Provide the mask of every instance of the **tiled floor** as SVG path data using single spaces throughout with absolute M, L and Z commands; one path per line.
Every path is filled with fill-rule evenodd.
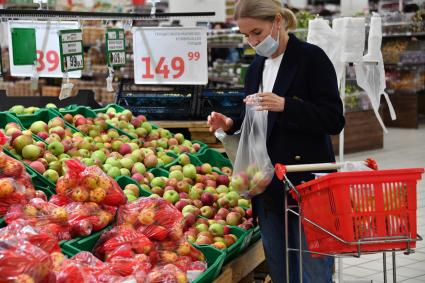
M 354 154 L 349 154 L 345 156 L 345 160 L 363 160 L 368 157 L 372 157 L 376 159 L 380 168 L 384 169 L 397 168 L 404 168 L 425 167 L 425 125 L 421 125 L 419 129 L 402 129 L 390 128 L 389 133 L 384 136 L 384 149 L 371 151 Z M 384 282 L 382 260 L 382 254 L 376 254 L 359 257 L 361 258 L 347 258 L 343 259 L 343 283 L 352 282 Z M 410 283 L 425 283 L 425 240 L 417 243 L 416 253 L 409 255 L 405 255 L 401 253 L 397 253 L 396 260 L 397 282 Z M 418 184 L 417 195 L 417 222 L 418 232 L 421 236 L 425 236 L 425 175 L 422 175 L 423 180 Z M 387 253 L 387 266 L 388 282 L 392 282 L 392 271 L 391 254 Z

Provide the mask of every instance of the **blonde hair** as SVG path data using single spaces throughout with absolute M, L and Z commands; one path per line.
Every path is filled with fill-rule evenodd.
M 283 7 L 280 0 L 239 0 L 235 6 L 235 10 L 234 19 L 236 20 L 247 17 L 259 19 L 269 21 L 273 21 L 277 14 L 281 14 L 283 19 L 283 23 L 285 30 L 292 30 L 296 29 L 297 23 L 296 17 L 292 11 L 288 9 Z

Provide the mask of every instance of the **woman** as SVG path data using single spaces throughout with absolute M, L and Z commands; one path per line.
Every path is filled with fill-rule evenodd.
M 334 67 L 326 55 L 319 47 L 301 41 L 287 31 L 296 28 L 296 18 L 290 10 L 282 8 L 280 0 L 240 0 L 235 6 L 235 17 L 241 33 L 245 35 L 250 45 L 255 49 L 257 54 L 248 71 L 245 80 L 246 104 L 259 103 L 258 110 L 268 110 L 267 149 L 272 163 L 295 164 L 334 162 L 335 159 L 329 135 L 336 135 L 344 128 L 344 121 L 342 105 L 339 95 Z M 283 185 L 274 177 L 265 192 L 252 198 L 253 210 L 258 219 L 268 266 L 273 282 L 277 283 L 286 282 L 286 272 L 284 218 L 284 196 Z M 313 258 L 305 252 L 303 258 L 303 282 L 331 282 L 333 260 L 325 257 Z M 230 134 L 239 130 L 243 119 L 233 120 L 219 113 L 212 112 L 208 119 L 211 131 L 221 128 Z M 298 219 L 290 214 L 288 219 L 289 231 L 289 248 L 298 248 Z M 297 253 L 291 251 L 289 262 L 290 282 L 299 282 Z M 288 178 L 296 185 L 314 178 L 311 173 L 288 174 Z M 258 99 L 253 100 L 251 94 L 257 94 Z M 288 197 L 290 203 L 295 201 Z

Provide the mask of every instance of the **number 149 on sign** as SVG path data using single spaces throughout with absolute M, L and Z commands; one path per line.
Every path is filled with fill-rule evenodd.
M 178 79 L 185 74 L 186 66 L 192 61 L 198 61 L 200 58 L 200 52 L 189 52 L 186 57 L 176 56 L 171 58 L 163 57 L 159 57 L 158 61 L 154 62 L 151 57 L 142 57 L 141 60 L 144 65 L 144 71 L 142 75 L 142 79 L 154 79 L 160 77 L 166 79 L 172 78 L 173 79 Z

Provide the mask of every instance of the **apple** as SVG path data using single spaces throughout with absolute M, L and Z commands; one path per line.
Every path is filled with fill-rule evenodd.
M 222 225 L 218 223 L 215 223 L 211 225 L 210 226 L 208 230 L 213 236 L 220 236 L 220 237 L 224 235 L 223 225 Z
M 183 193 L 189 193 L 190 191 L 190 186 L 187 182 L 183 181 L 179 181 L 176 186 L 178 192 Z
M 132 169 L 132 168 L 134 164 L 133 160 L 132 160 L 129 158 L 124 158 L 120 160 L 121 167 L 124 168 L 128 169 L 128 170 Z
M 134 174 L 136 173 L 143 174 L 146 172 L 146 168 L 144 164 L 140 162 L 137 162 L 133 165 L 132 172 Z
M 180 200 L 176 202 L 174 206 L 180 211 L 182 211 L 185 206 L 190 205 L 190 201 L 187 199 L 182 199 L 180 195 Z
M 157 187 L 152 187 L 150 191 L 154 194 L 156 194 L 160 196 L 163 196 L 164 192 L 164 188 L 163 188 L 156 186 Z
M 127 169 L 125 168 L 121 168 L 120 171 L 120 175 L 122 176 L 126 176 L 130 177 L 131 176 L 131 172 Z
M 226 218 L 229 213 L 229 212 L 230 211 L 225 208 L 221 208 L 217 211 L 216 215 L 219 215 L 225 218 Z
M 61 140 L 62 139 L 65 137 L 65 129 L 63 127 L 57 126 L 53 128 L 50 128 L 49 130 L 49 134 L 55 134 L 59 136 Z
M 196 245 L 211 245 L 212 243 L 212 239 L 206 236 L 201 236 L 203 235 L 199 236 L 198 236 L 195 242 Z
M 43 174 L 45 171 L 46 170 L 45 167 L 42 162 L 38 161 L 34 161 L 30 163 L 30 167 L 32 168 L 41 174 Z
M 155 168 L 157 166 L 158 162 L 158 158 L 153 154 L 148 154 L 150 155 L 145 156 L 144 161 L 145 166 L 148 168 Z
M 153 208 L 145 208 L 141 210 L 138 216 L 138 221 L 143 225 L 151 225 L 154 223 L 155 219 L 155 212 Z
M 226 193 L 230 190 L 229 189 L 226 185 L 220 185 L 216 188 L 216 192 L 220 194 L 221 193 Z
M 163 188 L 164 188 L 166 183 L 164 181 L 162 177 L 154 177 L 150 183 L 152 188 L 157 186 Z
M 241 215 L 237 212 L 230 212 L 226 217 L 226 221 L 228 225 L 235 226 L 239 225 L 241 221 Z
M 49 180 L 54 183 L 58 180 L 59 176 L 58 172 L 54 170 L 50 169 L 46 170 L 43 174 L 43 176 L 47 178 Z
M 195 216 L 199 216 L 200 212 L 199 208 L 198 208 L 193 205 L 187 205 L 182 209 L 182 213 L 184 217 L 185 216 L 188 214 L 194 214 Z
M 204 217 L 209 219 L 213 217 L 214 212 L 212 208 L 213 207 L 208 206 L 204 206 L 200 208 L 201 214 Z
M 182 172 L 178 170 L 173 170 L 175 171 L 170 171 L 169 176 L 167 177 L 172 178 L 174 178 L 178 180 L 178 181 L 182 181 L 184 177 L 183 173 Z
M 120 168 L 116 167 L 112 167 L 107 171 L 107 175 L 113 178 L 115 178 L 121 175 L 121 173 Z
M 104 151 L 102 150 L 98 150 L 94 151 L 91 155 L 91 158 L 95 160 L 100 160 L 98 161 L 102 163 L 102 164 L 106 162 L 107 157 Z
M 213 205 L 214 201 L 214 198 L 212 194 L 208 192 L 204 192 L 204 194 L 203 192 L 201 196 L 201 200 L 203 204 L 203 205 L 208 206 L 209 206 Z
M 37 136 L 44 140 L 46 140 L 49 136 L 50 135 L 46 132 L 40 132 L 36 134 L 38 135 Z
M 39 133 L 40 132 L 48 132 L 48 126 L 45 122 L 41 121 L 37 121 L 33 123 L 32 124 L 30 127 L 31 132 L 35 134 Z
M 179 195 L 176 191 L 172 190 L 168 190 L 164 192 L 163 198 L 173 204 L 175 204 L 178 200 L 179 202 Z
M 169 170 L 170 172 L 177 171 L 182 171 L 183 169 L 184 168 L 180 165 L 174 165 L 172 166 L 171 166 Z
M 58 141 L 55 141 L 48 145 L 48 150 L 53 154 L 56 156 L 60 156 L 59 155 L 64 153 L 64 147 L 62 143 Z
M 27 144 L 29 145 L 24 146 L 22 150 L 22 157 L 29 160 L 34 161 L 41 157 L 43 153 L 40 147 L 37 146 L 32 144 Z
M 212 172 L 212 166 L 208 163 L 204 163 L 203 165 L 202 163 L 201 170 L 202 174 L 211 174 Z
M 239 198 L 241 199 L 238 199 L 238 205 L 239 207 L 248 208 L 250 207 L 250 203 L 249 200 L 243 198 Z
M 228 176 L 226 175 L 219 175 L 216 179 L 216 181 L 219 186 L 221 185 L 228 186 L 230 182 L 230 180 Z
M 204 223 L 200 223 L 196 225 L 196 228 L 198 232 L 209 231 L 208 225 Z
M 28 135 L 20 135 L 13 140 L 12 144 L 14 148 L 18 154 L 21 154 L 24 147 L 28 145 L 30 145 L 34 143 L 32 136 Z
M 188 164 L 183 166 L 183 173 L 184 177 L 192 179 L 195 179 L 196 177 L 196 170 L 195 166 L 191 164 Z
M 236 206 L 238 207 L 234 207 L 232 210 L 232 212 L 236 212 L 240 214 L 241 218 L 244 217 L 245 217 L 245 211 L 242 207 Z

